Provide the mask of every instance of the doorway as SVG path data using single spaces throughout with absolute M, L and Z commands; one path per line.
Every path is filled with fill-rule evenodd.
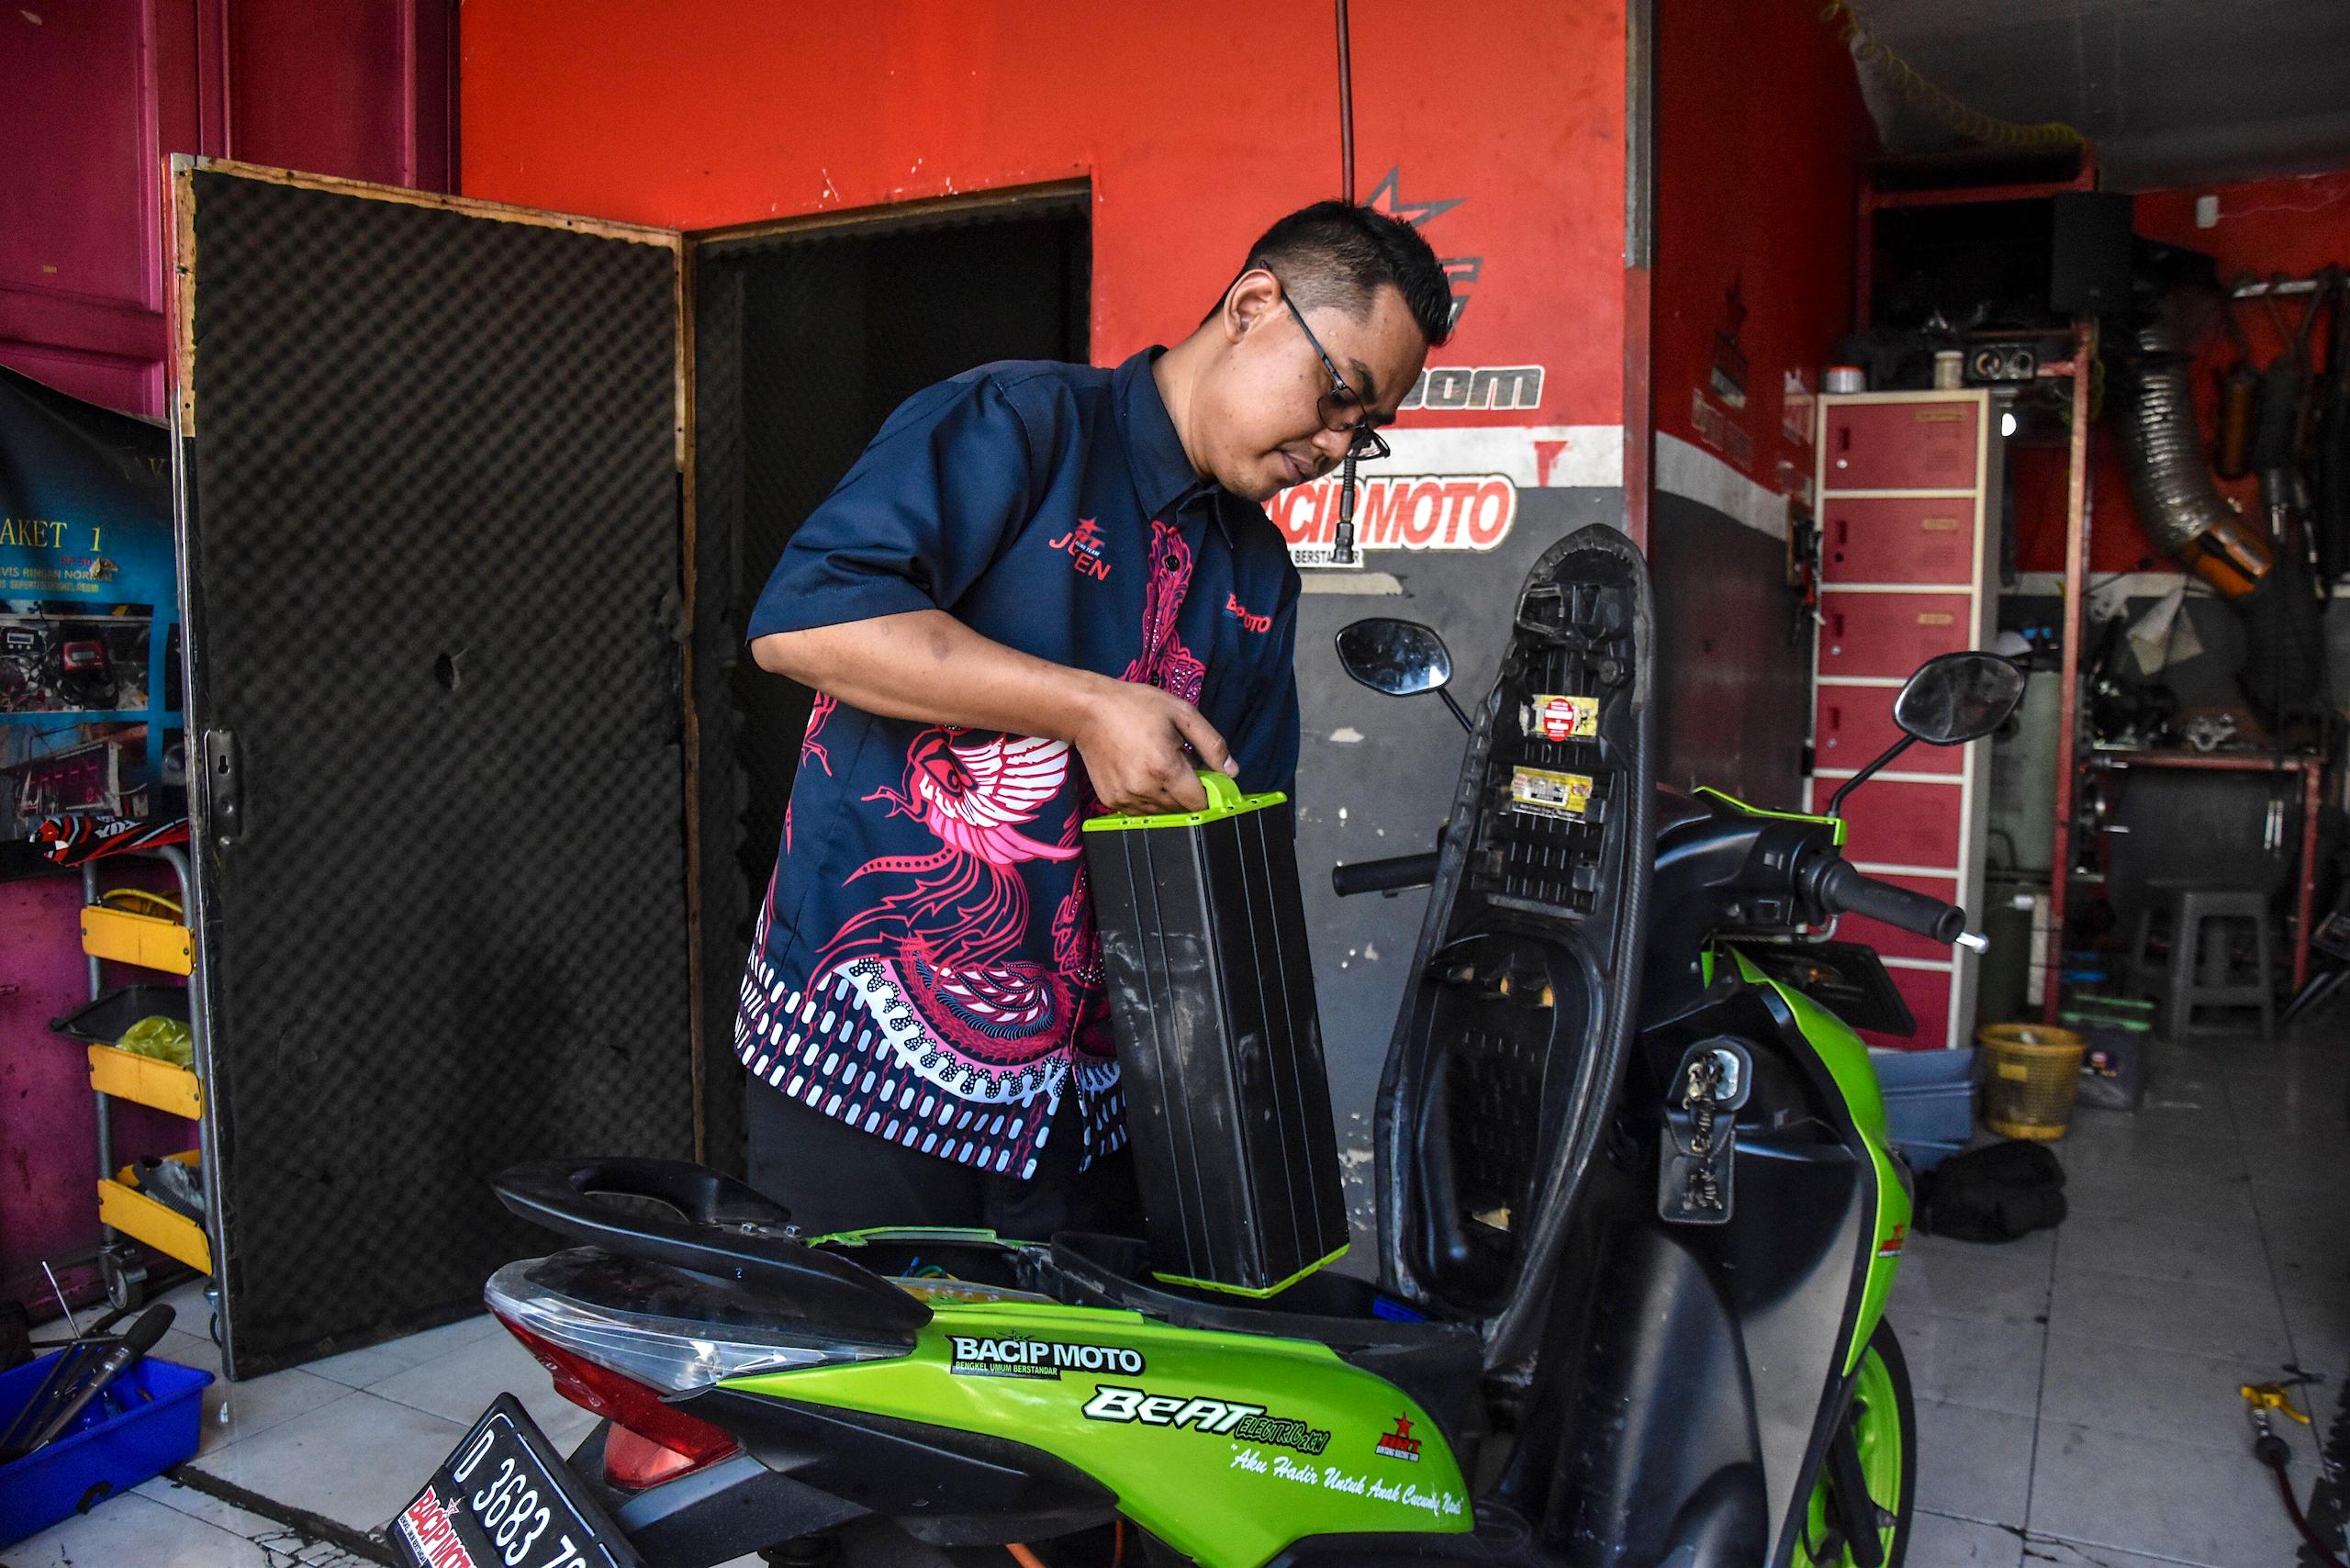
M 822 501 L 896 408 L 917 390 L 980 364 L 1005 359 L 1088 360 L 1090 346 L 1090 187 L 1080 183 L 931 206 L 904 213 L 701 237 L 692 242 L 698 612 L 696 707 L 700 716 L 703 1072 L 707 1159 L 722 1170 L 742 1168 L 741 1074 L 731 1055 L 731 1024 L 754 912 L 774 866 L 812 693 L 791 680 L 760 671 L 741 648 L 742 632 L 767 577 L 802 520 Z

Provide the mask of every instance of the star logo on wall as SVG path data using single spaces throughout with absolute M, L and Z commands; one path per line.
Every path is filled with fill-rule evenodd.
M 1390 169 L 1363 205 L 1376 212 L 1401 220 L 1417 229 L 1460 204 L 1462 198 L 1412 202 L 1404 200 L 1400 193 L 1400 164 Z
M 1460 204 L 1463 198 L 1406 201 L 1400 193 L 1400 164 L 1386 173 L 1363 205 L 1370 209 L 1419 229 Z M 1453 298 L 1451 320 L 1456 326 L 1466 306 L 1468 288 L 1475 284 L 1482 272 L 1483 256 L 1439 256 Z

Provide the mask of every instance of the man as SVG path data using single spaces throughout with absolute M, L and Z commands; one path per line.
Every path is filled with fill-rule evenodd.
M 756 924 L 734 1036 L 747 1070 L 752 1182 L 816 1231 L 886 1224 L 983 1225 L 1027 1238 L 1071 1227 L 1140 1233 L 1078 830 L 1091 813 L 1196 811 L 1206 802 L 1195 768 L 1219 767 L 1249 791 L 1290 788 L 1299 745 L 1292 652 L 1298 577 L 1259 502 L 1368 452 L 1449 328 L 1451 299 L 1438 262 L 1408 225 L 1334 201 L 1300 210 L 1267 230 L 1221 301 L 1189 339 L 1107 370 L 1037 361 L 989 364 L 917 394 L 894 414 L 834 492 L 799 529 L 761 596 L 747 632 L 756 663 L 816 690 L 778 866 Z

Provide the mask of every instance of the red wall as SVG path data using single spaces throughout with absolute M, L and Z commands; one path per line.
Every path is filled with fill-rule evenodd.
M 170 152 L 205 153 L 437 190 L 450 186 L 452 9 L 419 0 L 77 0 L 0 12 L 0 103 L 8 106 L 9 134 L 0 138 L 0 361 L 79 397 L 154 418 L 164 406 L 161 167 Z
M 416 0 L 71 0 L 0 10 L 0 96 L 8 127 L 0 137 L 0 361 L 84 399 L 152 418 L 164 409 L 164 262 L 161 226 L 162 160 L 173 151 L 229 156 L 383 182 L 446 190 L 452 167 L 452 6 Z M 84 1053 L 45 1025 L 88 996 L 77 935 L 78 878 L 71 875 L 0 886 L 0 1295 L 46 1296 L 37 1264 L 95 1248 L 95 1126 Z M 186 1125 L 132 1105 L 116 1113 L 120 1157 L 185 1146 Z
M 909 0 L 888 6 L 800 6 L 728 0 L 651 10 L 629 0 L 468 0 L 462 40 L 463 189 L 471 196 L 692 230 L 1090 174 L 1095 194 L 1092 352 L 1104 364 L 1187 332 L 1231 275 L 1248 241 L 1276 215 L 1339 190 L 1337 89 L 1331 6 L 1205 0 L 1137 9 L 1058 0 Z M 1618 0 L 1552 7 L 1465 0 L 1438 13 L 1394 0 L 1359 0 L 1351 8 L 1360 198 L 1395 167 L 1404 202 L 1459 201 L 1423 229 L 1440 254 L 1475 264 L 1457 336 L 1438 364 L 1545 366 L 1544 405 L 1510 423 L 1620 423 L 1623 23 Z M 1405 414 L 1404 425 L 1494 421 L 1490 414 Z
M 2135 230 L 2143 236 L 2215 256 L 2223 280 L 2277 272 L 2303 277 L 2330 263 L 2350 264 L 2350 170 L 2323 175 L 2140 194 L 2134 203 Z M 2109 422 L 2100 420 L 2093 443 L 2093 496 L 2090 569 L 2095 573 L 2176 567 L 2151 546 L 2132 506 Z M 2063 570 L 2065 478 L 2063 452 L 2037 449 L 2016 451 L 2010 470 L 2017 505 L 2019 566 L 2029 572 Z M 2215 376 L 2237 357 L 2226 336 L 2216 334 L 2197 357 L 2197 401 L 2206 441 L 2210 437 Z M 2283 344 L 2267 311 L 2254 302 L 2238 310 L 2258 367 L 2271 361 Z M 2195 201 L 2206 194 L 2219 196 L 2219 221 L 2208 230 L 2195 227 Z M 2221 487 L 2248 508 L 2256 506 L 2256 485 L 2249 477 Z M 2298 328 L 2301 306 L 2289 300 L 2282 306 L 2287 323 Z
M 1700 445 L 1762 484 L 1784 491 L 1777 469 L 1783 456 L 1809 475 L 1809 447 L 1781 436 L 1782 373 L 1798 369 L 1817 392 L 1820 369 L 1849 326 L 1859 163 L 1878 148 L 1849 52 L 1810 6 L 1773 0 L 1659 0 L 1657 60 L 1656 244 L 1653 279 L 1652 385 L 1656 430 Z M 1734 285 L 1745 313 L 1736 337 L 1747 361 L 1747 402 L 1740 410 L 1707 390 L 1706 396 L 1751 445 L 1751 454 L 1700 430 L 1693 419 L 1693 394 L 1707 388 L 1718 332 L 1729 327 Z

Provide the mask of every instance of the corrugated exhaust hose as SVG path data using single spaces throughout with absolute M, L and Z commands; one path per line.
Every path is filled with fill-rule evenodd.
M 2135 510 L 2152 542 L 2233 603 L 2242 620 L 2248 651 L 2241 685 L 2255 706 L 2270 717 L 2307 707 L 2316 699 L 2322 650 L 2316 600 L 2299 561 L 2279 561 L 2267 543 L 2228 506 L 2217 487 L 2194 415 L 2190 361 L 2168 310 L 2139 327 L 2121 368 L 2115 415 L 2122 462 Z
M 2122 461 L 2135 510 L 2151 540 L 2227 598 L 2244 598 L 2270 569 L 2271 552 L 2223 500 L 2213 477 L 2193 412 L 2190 364 L 2176 328 L 2166 313 L 2137 329 L 2132 352 L 2124 362 L 2116 415 Z

